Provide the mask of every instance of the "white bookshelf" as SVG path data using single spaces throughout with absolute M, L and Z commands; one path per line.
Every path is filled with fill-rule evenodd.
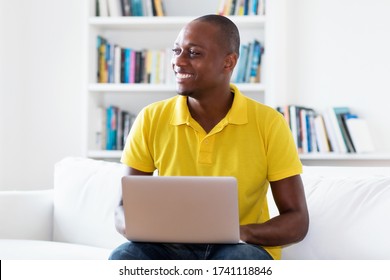
M 115 105 L 136 115 L 144 106 L 153 102 L 174 96 L 176 93 L 174 84 L 129 84 L 97 83 L 97 52 L 96 43 L 98 34 L 111 42 L 119 45 L 136 49 L 162 49 L 172 47 L 175 39 L 182 27 L 196 17 L 207 14 L 214 14 L 218 11 L 219 0 L 199 0 L 194 7 L 179 0 L 165 0 L 167 16 L 161 17 L 98 17 L 94 16 L 95 8 L 95 0 L 89 0 L 89 13 L 87 22 L 88 28 L 87 69 L 88 83 L 86 87 L 86 102 L 87 106 L 86 129 L 86 157 L 113 160 L 120 158 L 121 151 L 110 151 L 97 149 L 95 143 L 95 134 L 97 118 L 96 108 Z M 240 30 L 241 42 L 246 44 L 257 38 L 267 50 L 267 44 L 265 36 L 266 30 L 266 16 L 260 15 L 258 16 L 230 16 Z M 237 84 L 240 90 L 249 96 L 261 102 L 265 102 L 266 88 L 265 83 L 257 83 L 253 84 Z M 266 52 L 262 58 L 262 73 L 266 72 Z
M 97 106 L 117 105 L 137 114 L 146 104 L 176 95 L 174 84 L 102 84 L 96 83 L 96 36 L 101 35 L 118 44 L 140 49 L 145 48 L 155 49 L 168 47 L 172 46 L 178 32 L 184 25 L 197 16 L 214 13 L 217 11 L 219 0 L 200 0 L 194 5 L 188 5 L 188 1 L 172 0 L 165 0 L 167 13 L 166 17 L 94 17 L 94 0 L 89 0 L 89 13 L 87 22 L 88 30 L 88 83 L 86 87 L 87 120 L 86 135 L 86 156 L 99 159 L 116 160 L 120 159 L 121 151 L 108 151 L 95 149 L 93 142 L 93 129 L 96 118 L 92 113 Z M 268 1 L 266 16 L 235 16 L 229 17 L 239 26 L 241 37 L 241 42 L 246 43 L 255 38 L 259 39 L 264 45 L 265 49 L 262 60 L 262 84 L 238 84 L 239 88 L 248 96 L 274 107 L 285 104 L 301 103 L 310 107 L 314 100 L 313 108 L 321 107 L 315 101 L 315 97 L 306 98 L 298 100 L 289 86 L 290 85 L 285 67 L 291 60 L 291 50 L 287 47 L 289 40 L 288 25 L 291 15 L 285 14 L 288 10 L 287 3 L 276 1 Z M 331 153 L 327 154 L 313 153 L 311 154 L 299 154 L 304 165 L 329 165 L 346 166 L 373 165 L 377 166 L 390 165 L 390 153 L 354 154 L 343 154 Z M 331 102 L 337 104 L 339 99 L 333 97 Z
M 390 166 L 390 153 L 375 153 L 353 154 L 346 154 L 328 153 L 324 154 L 316 153 L 312 153 L 308 154 L 301 154 L 300 156 L 301 160 L 304 165 L 313 166 L 375 166 Z

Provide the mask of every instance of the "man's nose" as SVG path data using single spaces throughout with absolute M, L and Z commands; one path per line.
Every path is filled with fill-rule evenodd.
M 179 53 L 181 54 L 177 54 L 173 55 L 172 60 L 171 60 L 173 65 L 175 65 L 179 66 L 184 65 L 188 63 L 188 58 L 185 54 L 184 52 Z

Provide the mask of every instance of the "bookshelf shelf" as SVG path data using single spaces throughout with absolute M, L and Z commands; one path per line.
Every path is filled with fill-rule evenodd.
M 110 84 L 94 83 L 89 85 L 89 91 L 94 92 L 143 92 L 141 93 L 148 92 L 171 92 L 175 90 L 175 86 L 173 85 L 167 85 L 145 84 Z
M 89 18 L 88 22 L 91 27 L 98 28 L 102 30 L 122 29 L 129 30 L 147 30 L 151 29 L 156 30 L 164 30 L 173 28 L 175 29 L 180 28 L 184 25 L 196 17 L 194 16 L 167 16 L 163 17 L 93 17 Z M 265 25 L 266 20 L 266 16 L 230 16 L 229 18 L 233 20 L 240 28 L 257 28 Z
M 342 166 L 390 166 L 390 153 L 375 153 L 353 154 L 347 154 L 329 153 L 325 154 L 317 153 L 312 153 L 310 154 L 301 154 L 300 156 L 301 160 L 304 165 L 310 165 Z
M 115 160 L 120 158 L 122 152 L 118 150 L 113 151 L 101 150 L 89 150 L 87 154 L 88 157 L 98 159 L 111 159 Z
M 104 83 L 93 83 L 89 85 L 88 90 L 92 92 L 175 92 L 175 85 L 171 84 L 112 84 L 108 83 L 102 84 Z M 256 93 L 265 91 L 265 87 L 263 84 L 256 83 L 252 84 L 236 84 L 243 92 L 248 93 Z

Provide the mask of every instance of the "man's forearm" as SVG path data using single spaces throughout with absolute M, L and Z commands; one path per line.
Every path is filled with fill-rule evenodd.
M 306 235 L 308 228 L 308 222 L 306 216 L 296 212 L 292 212 L 277 216 L 262 224 L 254 224 L 242 225 L 240 228 L 240 239 L 248 243 L 265 246 L 279 246 L 301 241 Z

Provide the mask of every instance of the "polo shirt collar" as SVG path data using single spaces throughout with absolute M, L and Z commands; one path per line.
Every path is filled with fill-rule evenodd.
M 225 118 L 224 118 L 227 122 L 227 123 L 239 125 L 241 124 L 245 124 L 248 122 L 247 107 L 247 101 L 243 94 L 241 93 L 235 85 L 231 84 L 230 87 L 231 90 L 234 94 L 234 98 L 232 106 Z M 171 123 L 172 125 L 176 125 L 189 124 L 191 116 L 190 115 L 187 104 L 187 97 L 183 96 L 178 96 L 176 100 L 175 108 L 172 116 Z

